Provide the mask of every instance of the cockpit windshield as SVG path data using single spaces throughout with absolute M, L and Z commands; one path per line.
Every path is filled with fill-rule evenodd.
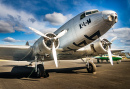
M 98 10 L 91 10 L 93 11 L 88 11 L 83 13 L 80 17 L 80 19 L 82 19 L 88 15 L 93 14 L 99 12 Z
M 91 14 L 91 10 L 90 12 L 86 12 L 86 16 L 87 15 Z

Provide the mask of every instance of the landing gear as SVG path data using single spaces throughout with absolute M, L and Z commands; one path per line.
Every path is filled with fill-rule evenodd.
M 81 58 L 82 61 L 85 63 L 86 63 L 86 69 L 87 69 L 88 73 L 93 73 L 93 72 L 96 72 L 96 65 L 93 63 L 93 60 L 91 60 L 89 59 L 89 60 L 86 60 L 86 62 Z M 87 62 L 87 63 L 86 62 Z
M 44 56 L 42 59 L 42 57 L 38 55 L 36 56 L 35 57 L 35 68 L 36 76 L 37 78 L 44 77 L 44 78 L 49 77 L 49 76 L 48 72 L 44 70 L 44 65 L 43 64 Z M 37 64 L 38 62 L 38 60 L 42 62 L 42 64 Z
M 91 73 L 96 72 L 96 65 L 92 62 L 88 62 L 86 65 L 86 66 L 88 73 Z
M 97 63 L 101 63 L 100 62 L 99 60 L 101 59 L 97 59 Z
M 36 77 L 40 78 L 41 77 L 45 77 L 43 78 L 49 77 L 48 71 L 47 73 L 44 69 L 44 66 L 42 64 L 38 64 L 40 65 L 37 65 L 37 68 Z
M 105 61 L 108 63 L 108 60 Z

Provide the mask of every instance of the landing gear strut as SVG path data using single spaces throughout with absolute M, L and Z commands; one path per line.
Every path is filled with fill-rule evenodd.
M 81 58 L 82 61 L 85 63 L 86 63 L 86 69 L 87 69 L 88 73 L 93 73 L 93 72 L 96 72 L 96 65 L 93 63 L 93 60 L 92 61 L 91 60 L 86 60 L 86 62 Z M 87 62 L 87 63 L 86 62 Z
M 44 70 L 44 66 L 42 62 L 42 64 L 37 64 L 38 60 L 39 60 L 42 58 L 39 56 L 35 56 L 35 68 L 36 76 L 37 78 L 44 77 L 44 78 L 49 77 L 49 76 L 48 72 Z M 42 61 L 44 60 L 41 60 L 41 62 Z

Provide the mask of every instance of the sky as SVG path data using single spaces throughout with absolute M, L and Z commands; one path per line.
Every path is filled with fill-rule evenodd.
M 84 11 L 94 9 L 98 9 L 99 11 L 108 10 L 112 10 L 118 13 L 118 22 L 105 34 L 101 37 L 107 39 L 110 41 L 113 37 L 117 36 L 117 39 L 113 42 L 112 47 L 112 49 L 124 49 L 126 53 L 127 52 L 130 52 L 130 15 L 129 17 L 130 11 L 130 0 L 0 0 L 0 44 L 7 45 L 25 45 L 25 44 L 28 40 L 30 44 L 33 45 L 33 44 L 40 36 L 31 31 L 28 27 L 32 27 L 44 33 L 52 33 L 56 30 L 66 22 L 78 14 Z

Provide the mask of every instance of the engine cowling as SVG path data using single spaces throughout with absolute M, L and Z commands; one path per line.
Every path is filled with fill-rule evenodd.
M 91 45 L 86 47 L 86 51 L 87 55 L 94 55 L 107 53 L 108 47 L 109 44 L 110 46 L 110 42 L 106 39 L 100 40 L 98 39 L 95 43 L 91 44 L 89 44 Z
M 33 48 L 33 53 L 34 55 L 38 54 L 41 55 L 50 54 L 51 52 L 52 45 L 52 41 L 49 39 L 42 37 L 41 37 L 34 43 Z M 48 33 L 45 35 L 51 38 L 56 37 L 56 35 L 52 33 Z M 57 39 L 54 44 L 55 44 L 55 47 L 58 48 L 59 46 L 59 39 Z

